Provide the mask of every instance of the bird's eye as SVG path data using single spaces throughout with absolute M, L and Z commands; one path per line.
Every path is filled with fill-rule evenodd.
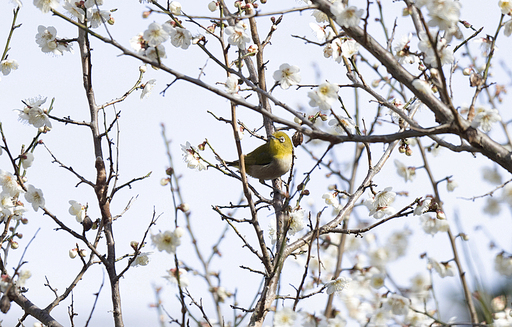
M 286 142 L 285 141 L 285 138 L 283 137 L 279 137 L 279 141 L 282 143 Z

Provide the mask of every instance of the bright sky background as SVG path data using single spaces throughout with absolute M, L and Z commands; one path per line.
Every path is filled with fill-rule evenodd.
M 191 208 L 194 229 L 203 250 L 208 252 L 225 226 L 211 209 L 212 204 L 227 205 L 230 201 L 237 202 L 241 195 L 240 183 L 213 170 L 198 172 L 187 169 L 181 158 L 180 145 L 188 141 L 197 145 L 207 138 L 224 159 L 233 159 L 236 155 L 230 126 L 215 120 L 205 111 L 210 110 L 219 116 L 229 118 L 229 102 L 181 81 L 168 88 L 164 98 L 159 93 L 173 77 L 149 68 L 143 81 L 156 78 L 157 85 L 148 99 L 139 100 L 140 90 L 115 107 L 121 111 L 120 178 L 122 182 L 153 172 L 151 177 L 119 193 L 112 204 L 113 215 L 120 213 L 131 197 L 139 196 L 131 208 L 114 226 L 118 257 L 130 251 L 129 241 L 141 239 L 154 211 L 162 215 L 154 231 L 174 228 L 173 208 L 169 190 L 158 184 L 168 166 L 160 124 L 165 124 L 171 143 L 176 171 L 182 176 L 181 185 L 184 198 Z M 86 121 L 89 115 L 83 90 L 78 46 L 74 44 L 75 53 L 57 57 L 42 53 L 34 40 L 38 25 L 56 26 L 59 37 L 76 38 L 77 30 L 61 19 L 41 12 L 26 0 L 16 23 L 23 25 L 14 32 L 8 58 L 17 60 L 20 68 L 0 80 L 0 118 L 11 150 L 16 153 L 22 144 L 29 144 L 35 132 L 34 127 L 18 123 L 16 109 L 23 109 L 22 100 L 37 96 L 48 97 L 46 105 L 55 97 L 53 115 Z M 461 185 L 451 194 L 441 185 L 447 214 L 456 230 L 453 214 L 457 211 L 467 233 L 473 237 L 470 246 L 478 250 L 487 281 L 501 281 L 492 270 L 492 260 L 486 250 L 489 241 L 482 232 L 473 232 L 474 225 L 485 224 L 487 231 L 499 240 L 499 246 L 512 251 L 509 233 L 511 229 L 509 211 L 503 210 L 501 216 L 491 220 L 481 212 L 484 200 L 472 202 L 459 199 L 489 192 L 494 186 L 481 181 L 480 167 L 485 161 L 467 154 L 453 154 L 444 148 L 438 158 L 429 157 L 438 179 L 451 175 Z M 63 231 L 54 231 L 55 222 L 30 209 L 26 216 L 31 223 L 21 228 L 20 250 L 9 252 L 8 271 L 17 264 L 23 249 L 37 229 L 41 228 L 24 257 L 33 276 L 27 281 L 27 297 L 42 308 L 53 299 L 53 293 L 43 285 L 47 276 L 51 286 L 62 292 L 82 265 L 80 261 L 68 259 L 68 252 L 77 242 Z M 286 15 L 267 51 L 269 84 L 273 82 L 272 73 L 284 62 L 300 66 L 303 84 L 315 84 L 327 80 L 338 83 L 348 83 L 343 66 L 323 57 L 322 49 L 290 37 L 290 33 L 315 39 L 308 25 L 314 19 L 307 13 Z M 175 318 L 180 310 L 174 295 L 176 288 L 161 278 L 174 264 L 170 255 L 158 253 L 149 243 L 146 250 L 155 252 L 149 266 L 131 269 L 121 283 L 123 313 L 126 326 L 157 325 L 157 312 L 148 306 L 155 302 L 154 286 L 163 286 L 164 306 Z M 75 187 L 77 180 L 54 163 L 42 146 L 35 151 L 36 158 L 27 175 L 29 183 L 44 191 L 47 209 L 78 230 L 82 229 L 68 213 L 69 199 L 91 204 L 89 214 L 93 219 L 99 217 L 92 188 L 82 185 Z M 92 39 L 94 91 L 99 104 L 121 96 L 137 81 L 139 64 L 135 59 L 119 56 L 118 50 Z M 418 217 L 396 219 L 374 231 L 383 242 L 391 231 L 407 226 L 414 231 L 409 256 L 390 268 L 398 285 L 407 285 L 410 277 L 425 266 L 419 255 L 427 249 L 429 254 L 441 260 L 449 260 L 445 235 L 427 236 L 419 228 Z M 53 122 L 53 131 L 40 137 L 56 156 L 88 179 L 95 179 L 94 159 L 89 129 Z M 213 266 L 221 270 L 223 285 L 233 293 L 238 286 L 240 306 L 247 307 L 259 284 L 258 279 L 237 266 L 257 266 L 256 261 L 246 252 L 232 232 L 221 244 L 222 261 L 216 260 Z M 116 24 L 108 28 L 116 40 L 127 47 L 131 37 L 145 30 L 152 21 L 165 22 L 165 17 L 154 14 L 145 20 L 140 17 L 145 6 L 136 1 L 107 1 L 103 7 L 120 9 L 113 14 Z M 225 74 L 195 46 L 187 50 L 177 49 L 168 44 L 166 65 L 197 78 L 200 69 L 206 65 L 204 80 L 212 85 L 225 80 Z M 96 264 L 73 292 L 77 326 L 85 323 L 105 270 Z M 494 33 L 499 17 L 498 1 L 488 1 L 484 16 L 480 0 L 463 1 L 462 18 L 477 28 L 485 26 L 482 35 Z M 421 166 L 419 156 L 406 158 L 395 153 L 387 165 L 387 170 L 375 179 L 379 190 L 392 185 L 395 191 L 410 189 L 396 173 L 392 160 L 398 158 L 409 166 Z M 112 325 L 109 287 L 105 272 L 104 286 L 90 326 Z M 408 19 L 401 17 L 402 3 L 382 2 L 386 7 L 386 24 L 390 27 L 398 15 L 396 39 L 413 28 Z M 311 202 L 318 211 L 325 205 L 321 196 L 333 182 L 344 188 L 340 182 L 323 180 L 326 169 L 313 173 Z M 294 92 L 277 88 L 274 94 L 293 107 L 311 112 L 306 88 Z M 432 193 L 423 170 L 418 170 L 418 176 L 409 198 L 397 198 L 396 208 L 411 202 L 416 197 Z M 5 45 L 12 17 L 12 4 L 3 0 L 0 4 L 0 47 Z M 459 75 L 454 82 L 455 106 L 461 106 L 470 102 L 473 92 Z M 183 2 L 183 9 L 187 14 L 212 15 L 206 8 L 209 1 Z M 210 296 L 204 289 L 204 283 L 190 276 L 191 290 L 197 301 L 203 296 L 206 307 L 210 304 Z M 496 64 L 508 59 L 511 52 L 510 40 L 499 34 Z M 284 292 L 290 291 L 288 283 L 298 284 L 296 265 L 290 262 L 286 265 Z M 260 127 L 261 117 L 239 108 L 239 118 L 252 128 Z M 298 149 L 297 177 L 310 170 L 312 165 L 306 153 Z M 194 267 L 193 251 L 186 236 L 177 254 Z M 500 66 L 492 72 L 498 83 L 510 85 L 512 75 Z M 337 145 L 335 156 L 342 162 L 353 154 L 352 144 Z M 6 326 L 13 326 L 22 312 L 13 304 L 10 312 L 1 318 Z M 69 298 L 51 313 L 66 326 Z M 262 11 L 267 12 L 303 4 L 290 0 L 265 6 Z M 434 285 L 440 289 L 459 287 L 459 280 L 435 278 Z M 353 107 L 353 91 L 344 88 L 340 93 L 348 108 Z M 243 148 L 249 150 L 262 143 L 245 135 Z M 260 34 L 265 36 L 270 24 L 268 17 L 260 19 Z M 378 41 L 383 39 L 378 25 L 372 21 L 370 27 Z M 500 107 L 505 120 L 511 119 L 504 111 L 512 104 L 507 97 Z M 5 155 L 0 156 L 0 168 L 11 171 Z M 377 144 L 373 149 L 374 160 L 379 157 L 383 146 Z M 207 45 L 219 55 L 217 43 L 212 39 Z M 254 186 L 268 196 L 268 190 L 252 179 Z M 194 35 L 202 31 L 194 25 L 185 23 Z M 326 294 L 313 299 L 324 306 Z M 327 145 L 319 145 L 315 152 L 320 155 Z M 501 140 L 502 133 L 498 129 L 491 134 Z M 226 318 L 231 320 L 232 314 L 226 304 Z M 362 218 L 367 218 L 364 209 L 356 212 Z M 479 54 L 478 45 L 472 45 L 474 55 Z M 363 115 L 368 101 L 361 101 Z M 28 318 L 25 325 L 30 326 L 34 319 Z M 350 1 L 354 6 L 364 2 Z M 376 104 L 370 106 L 372 116 Z M 213 163 L 213 154 L 206 154 Z M 248 236 L 252 232 L 241 228 Z M 512 68 L 508 60 L 505 67 Z

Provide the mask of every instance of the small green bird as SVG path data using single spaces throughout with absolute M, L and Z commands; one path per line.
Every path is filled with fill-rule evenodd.
M 293 146 L 291 141 L 287 134 L 281 131 L 279 131 L 272 134 L 268 142 L 260 146 L 248 154 L 244 155 L 245 169 L 247 174 L 258 179 L 262 182 L 265 180 L 270 180 L 278 178 L 290 170 L 292 164 Z M 230 162 L 226 162 L 227 165 L 240 168 L 240 164 L 238 160 Z

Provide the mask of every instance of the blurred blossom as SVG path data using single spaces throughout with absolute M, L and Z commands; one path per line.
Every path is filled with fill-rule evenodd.
M 337 119 L 331 119 L 328 124 L 329 126 L 333 126 L 335 132 L 339 134 L 340 135 L 346 135 L 346 134 L 345 129 L 347 130 L 351 135 L 354 135 L 356 130 L 354 121 L 350 118 L 344 117 L 342 116 L 338 116 Z M 345 128 L 344 130 L 342 126 L 342 124 Z
M 494 267 L 497 272 L 502 275 L 508 277 L 512 276 L 512 256 L 508 255 L 503 252 L 501 252 L 496 256 L 494 261 L 495 265 Z
M 416 168 L 414 167 L 408 167 L 403 164 L 403 163 L 396 159 L 394 161 L 395 167 L 396 165 L 398 175 L 404 178 L 405 182 L 409 181 L 413 181 L 416 176 Z
M 493 197 L 488 197 L 486 201 L 486 204 L 483 209 L 484 212 L 492 216 L 497 216 L 500 214 L 501 210 L 500 201 Z
M 148 252 L 141 252 L 132 263 L 131 266 L 136 267 L 141 266 L 145 266 L 149 264 L 150 260 L 149 255 L 152 253 Z
M 297 318 L 297 313 L 292 310 L 291 308 L 287 307 L 286 307 L 279 310 L 276 309 L 276 314 L 275 312 L 273 326 L 276 327 L 290 327 L 294 326 L 295 321 Z
M 385 302 L 384 303 L 383 307 L 389 310 L 395 315 L 406 315 L 409 311 L 409 306 L 411 302 L 409 299 L 398 294 L 392 293 L 393 294 L 389 294 Z
M 349 283 L 351 279 L 343 277 L 339 277 L 336 279 L 325 283 L 326 288 L 327 288 L 326 292 L 327 294 L 331 294 L 335 293 L 338 296 Z
M 449 192 L 453 192 L 456 187 L 458 187 L 458 183 L 452 179 L 448 179 L 447 182 L 447 191 Z
M 448 221 L 444 219 L 440 219 L 432 218 L 429 214 L 425 214 L 420 217 L 421 226 L 425 232 L 425 233 L 429 234 L 434 235 L 438 232 L 444 232 L 448 231 L 449 227 Z
M 188 276 L 187 278 L 188 273 L 185 269 L 179 268 L 179 270 L 176 270 L 176 268 L 171 268 L 173 269 L 168 270 L 168 275 L 162 277 L 168 280 L 171 284 L 178 285 L 184 288 L 188 287 L 190 283 L 189 284 Z M 179 282 L 178 280 L 179 277 Z
M 482 171 L 484 180 L 492 184 L 496 184 L 497 185 L 502 183 L 502 177 L 498 170 L 497 169 L 495 165 L 494 168 L 489 167 L 485 166 L 487 167 L 483 167 Z

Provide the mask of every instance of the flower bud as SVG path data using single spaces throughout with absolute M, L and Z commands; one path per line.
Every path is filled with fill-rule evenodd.
M 190 208 L 188 204 L 184 203 L 180 204 L 177 208 L 177 209 L 183 211 L 181 212 L 185 212 L 185 213 L 190 211 Z
M 446 215 L 445 215 L 444 211 L 440 210 L 442 209 L 437 209 L 439 210 L 436 210 L 436 215 L 437 219 L 444 220 L 446 219 Z
M 381 80 L 379 79 L 375 79 L 377 80 L 373 80 L 371 84 L 371 85 L 373 88 L 377 88 L 378 87 Z
M 178 226 L 175 230 L 174 233 L 178 238 L 181 238 L 185 233 L 185 229 L 181 227 Z
M 18 249 L 19 245 L 18 242 L 14 241 L 13 242 L 11 239 L 10 244 L 11 249 Z
M 219 5 L 218 4 L 216 1 L 213 1 L 208 4 L 208 9 L 212 12 L 213 12 L 217 10 Z
M 108 24 L 110 25 L 114 25 L 115 21 L 113 17 L 111 15 L 107 21 Z
M 131 248 L 135 250 L 135 252 L 138 248 L 139 244 L 139 242 L 135 241 L 131 241 L 130 244 Z
M 80 249 L 79 255 L 81 256 L 79 257 L 86 257 L 88 253 L 86 249 Z
M 147 67 L 144 65 L 140 66 L 139 65 L 139 70 L 141 73 L 145 73 L 147 71 Z
M 412 156 L 413 152 L 411 148 L 407 146 L 405 150 L 405 154 L 408 156 Z
M 144 11 L 142 14 L 142 18 L 145 19 L 149 17 L 152 12 L 153 11 Z
M 466 68 L 464 68 L 463 71 L 463 75 L 466 76 L 470 76 L 472 72 L 472 68 L 468 67 Z
M 162 178 L 160 181 L 161 186 L 165 186 L 169 183 L 169 179 L 167 178 Z
M 74 259 L 78 254 L 78 252 L 76 248 L 72 248 L 74 249 L 69 250 L 68 254 L 71 259 Z

